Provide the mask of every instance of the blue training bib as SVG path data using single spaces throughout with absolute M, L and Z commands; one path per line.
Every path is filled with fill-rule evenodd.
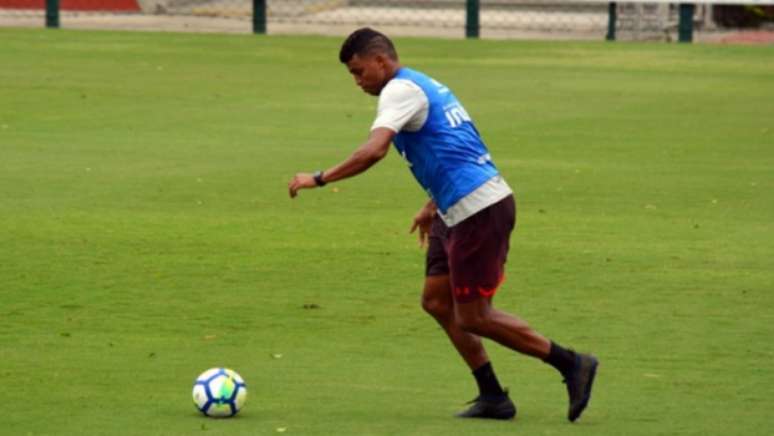
M 428 116 L 422 128 L 416 132 L 401 131 L 394 138 L 393 143 L 400 154 L 409 162 L 412 173 L 423 188 L 427 191 L 443 214 L 458 201 L 499 173 L 492 161 L 489 153 L 470 117 L 457 99 L 447 87 L 424 74 L 404 67 L 399 70 L 394 79 L 410 80 L 420 87 L 427 97 L 429 103 Z

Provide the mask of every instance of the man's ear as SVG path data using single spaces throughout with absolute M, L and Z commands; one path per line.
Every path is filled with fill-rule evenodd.
M 387 63 L 387 60 L 383 53 L 376 53 L 374 56 L 374 61 L 382 68 L 384 68 Z

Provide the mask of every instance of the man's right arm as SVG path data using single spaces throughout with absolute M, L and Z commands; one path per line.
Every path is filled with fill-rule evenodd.
M 427 116 L 428 106 L 427 98 L 421 89 L 417 85 L 407 81 L 393 80 L 385 86 L 379 98 L 378 115 L 371 128 L 368 140 L 356 149 L 349 158 L 337 165 L 322 172 L 316 180 L 312 173 L 299 173 L 295 175 L 288 185 L 290 197 L 295 197 L 300 189 L 314 188 L 323 184 L 354 176 L 365 171 L 385 156 L 395 135 L 409 123 L 413 125 L 414 131 L 421 126 Z
M 385 157 L 388 152 L 392 140 L 396 133 L 388 128 L 377 128 L 372 130 L 367 141 L 357 148 L 349 158 L 334 167 L 323 172 L 323 181 L 326 183 L 335 181 L 354 176 L 363 172 Z
M 354 176 L 363 172 L 385 157 L 388 151 L 395 132 L 387 128 L 377 128 L 372 130 L 367 141 L 357 148 L 349 158 L 337 165 L 327 170 L 323 171 L 320 176 L 320 180 L 323 184 Z M 298 173 L 293 178 L 288 185 L 290 197 L 293 198 L 297 195 L 299 190 L 317 187 L 318 183 L 313 174 L 307 173 Z

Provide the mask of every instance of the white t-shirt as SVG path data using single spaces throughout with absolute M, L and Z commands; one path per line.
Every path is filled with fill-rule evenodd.
M 412 81 L 404 79 L 392 79 L 381 91 L 378 102 L 377 116 L 370 130 L 382 127 L 387 128 L 397 133 L 401 131 L 416 132 L 422 128 L 427 119 L 429 111 L 429 101 L 423 90 Z M 512 194 L 512 190 L 500 175 L 494 177 L 450 207 L 445 214 L 439 213 L 445 224 L 450 227 L 455 225 L 474 214 Z
M 392 79 L 381 91 L 378 102 L 377 117 L 372 125 L 371 130 L 381 127 L 387 128 L 397 133 L 401 131 L 415 132 L 420 130 L 427 119 L 429 108 L 429 101 L 423 90 L 412 81 L 403 79 Z

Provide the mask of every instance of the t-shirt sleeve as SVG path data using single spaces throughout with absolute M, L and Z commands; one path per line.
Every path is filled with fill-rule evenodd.
M 397 133 L 402 130 L 416 131 L 420 129 L 427 118 L 428 104 L 427 97 L 420 87 L 412 82 L 405 80 L 394 79 L 385 86 L 380 95 L 378 103 L 377 116 L 370 130 L 382 127 L 387 128 Z

